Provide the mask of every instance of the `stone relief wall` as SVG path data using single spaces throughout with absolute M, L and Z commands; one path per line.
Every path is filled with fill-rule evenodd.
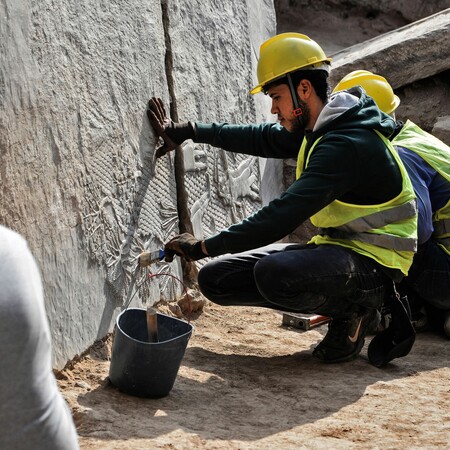
M 258 2 L 254 0 L 246 3 L 239 0 L 233 0 L 225 3 L 212 0 L 206 3 L 198 1 L 171 3 L 170 14 L 170 33 L 173 52 L 174 88 L 179 120 L 240 123 L 264 118 L 269 109 L 263 99 L 256 97 L 257 103 L 248 95 L 255 82 L 256 61 L 262 36 L 269 37 L 275 33 L 275 13 L 267 14 L 274 8 L 271 1 Z M 208 237 L 231 223 L 238 222 L 256 210 L 261 204 L 259 189 L 261 175 L 259 162 L 256 158 L 230 153 L 204 145 L 186 142 L 183 149 L 186 187 L 189 195 L 188 201 L 194 234 L 199 238 Z M 192 52 L 192 48 L 204 48 L 204 52 Z M 233 31 L 229 29 L 233 22 Z
M 161 293 L 171 290 L 170 283 L 162 276 L 155 286 L 144 283 L 144 275 L 136 270 L 137 256 L 142 249 L 156 250 L 179 229 L 173 154 L 155 160 L 156 140 L 144 113 L 149 96 L 158 96 L 177 110 L 179 120 L 255 122 L 263 119 L 268 109 L 264 98 L 251 98 L 247 92 L 255 82 L 254 74 L 259 45 L 275 32 L 275 16 L 272 1 L 234 0 L 228 2 L 206 1 L 137 0 L 131 3 L 114 0 L 103 2 L 48 0 L 33 2 L 22 0 L 0 0 L 0 46 L 2 63 L 0 67 L 0 215 L 2 223 L 24 235 L 41 268 L 57 368 L 111 330 L 116 315 L 130 300 L 137 305 L 158 300 Z M 187 142 L 183 149 L 189 209 L 194 230 L 198 237 L 207 236 L 252 213 L 261 203 L 259 188 L 264 166 L 260 161 Z M 156 264 L 153 271 L 170 272 L 181 278 L 181 268 L 178 262 Z

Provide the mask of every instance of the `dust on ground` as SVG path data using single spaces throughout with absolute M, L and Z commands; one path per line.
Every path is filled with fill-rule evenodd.
M 366 345 L 358 358 L 352 362 L 330 365 L 324 364 L 312 357 L 312 350 L 326 333 L 327 325 L 304 331 L 282 326 L 282 314 L 268 309 L 239 307 L 224 307 L 208 304 L 203 313 L 192 323 L 195 327 L 172 390 L 168 396 L 160 399 L 144 399 L 123 394 L 108 382 L 112 336 L 96 343 L 88 353 L 74 362 L 58 375 L 58 384 L 73 413 L 82 449 L 313 449 L 366 449 L 370 448 L 401 449 L 419 448 L 424 449 L 447 448 L 450 440 L 450 352 L 447 339 L 427 333 L 419 334 L 411 353 L 406 357 L 395 360 L 383 369 L 374 368 L 367 360 L 367 344 L 372 336 L 366 337 Z

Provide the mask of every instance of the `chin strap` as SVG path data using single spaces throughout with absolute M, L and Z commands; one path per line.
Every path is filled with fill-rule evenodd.
M 293 113 L 295 117 L 297 117 L 298 120 L 301 127 L 303 127 L 303 111 L 299 103 L 298 95 L 296 90 L 293 84 L 292 78 L 290 73 L 288 73 L 287 76 L 288 83 L 292 98 L 294 107 Z

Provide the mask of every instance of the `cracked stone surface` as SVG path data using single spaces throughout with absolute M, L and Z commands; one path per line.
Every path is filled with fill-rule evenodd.
M 31 5 L 23 0 L 3 0 L 0 4 L 2 63 L 0 70 L 0 120 L 1 176 L 0 211 L 3 223 L 26 237 L 41 269 L 55 355 L 55 367 L 59 367 L 110 331 L 117 313 L 128 304 L 143 305 L 159 300 L 161 295 L 175 296 L 182 291 L 162 276 L 150 284 L 143 273 L 136 271 L 137 257 L 142 249 L 155 250 L 178 231 L 177 201 L 173 154 L 155 161 L 156 138 L 149 126 L 145 112 L 148 97 L 157 96 L 176 105 L 180 120 L 235 120 L 241 122 L 261 121 L 267 110 L 263 99 L 253 99 L 247 94 L 254 81 L 256 58 L 261 43 L 275 32 L 275 14 L 272 1 L 234 0 L 224 5 L 216 1 L 137 1 L 125 4 L 116 0 L 99 4 L 45 0 Z M 230 155 L 188 142 L 185 149 L 186 185 L 189 212 L 198 237 L 207 236 L 256 210 L 261 204 L 259 188 L 263 166 L 257 159 Z M 156 264 L 151 270 L 181 277 L 181 265 L 177 262 Z M 172 55 L 173 67 L 167 64 L 167 51 Z

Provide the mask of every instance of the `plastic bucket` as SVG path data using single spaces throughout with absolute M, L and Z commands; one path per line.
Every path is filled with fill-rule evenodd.
M 159 342 L 148 342 L 146 310 L 138 308 L 131 308 L 123 311 L 117 318 L 109 373 L 110 380 L 121 392 L 140 397 L 160 398 L 168 395 L 174 384 L 184 354 L 193 329 L 192 325 L 176 318 L 157 313 L 157 321 Z

